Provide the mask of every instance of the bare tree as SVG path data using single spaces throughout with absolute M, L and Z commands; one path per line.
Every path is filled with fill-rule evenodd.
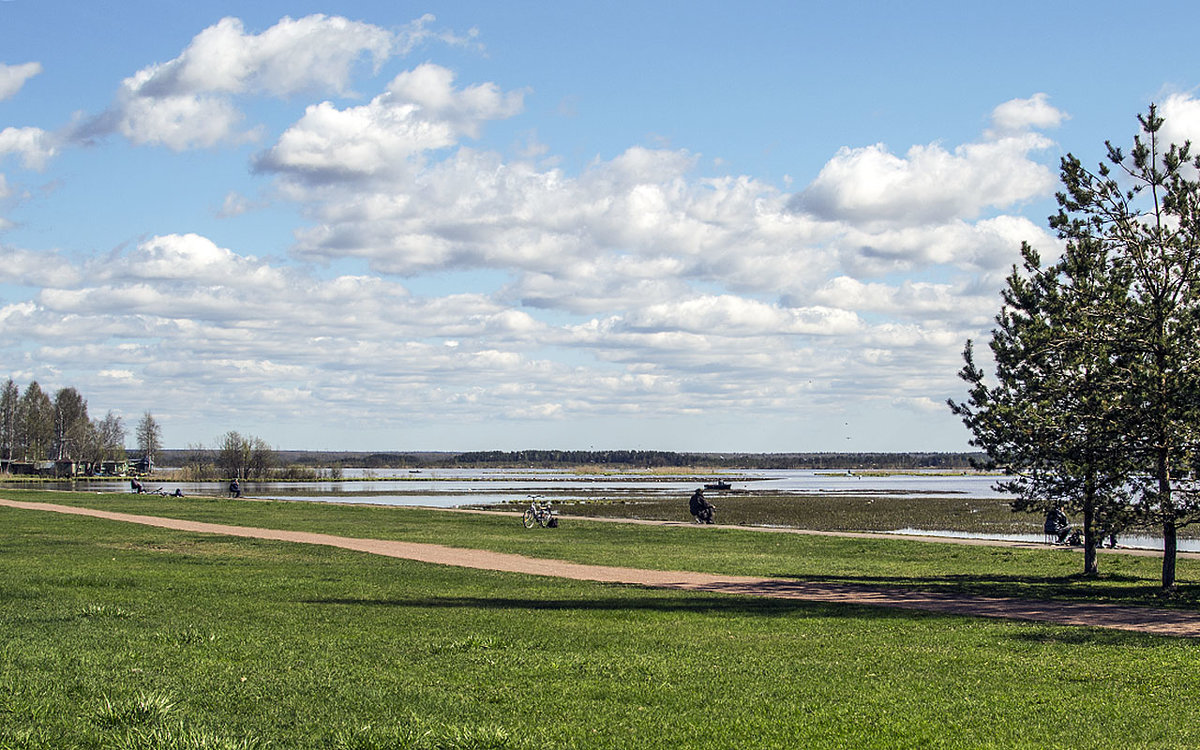
M 68 387 L 57 390 L 54 401 L 54 435 L 53 454 L 56 461 L 80 459 L 88 441 L 88 433 L 91 426 L 87 411 L 87 402 L 75 388 Z
M 154 456 L 162 449 L 161 438 L 161 428 L 150 412 L 146 411 L 138 424 L 136 431 L 136 439 L 138 447 L 148 464 L 152 465 Z

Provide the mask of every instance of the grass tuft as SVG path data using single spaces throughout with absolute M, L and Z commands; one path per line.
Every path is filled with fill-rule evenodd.
M 178 647 L 214 644 L 217 640 L 217 634 L 213 632 L 207 632 L 191 627 L 173 629 L 157 634 L 158 638 L 165 644 Z
M 114 605 L 101 603 L 90 603 L 83 606 L 78 613 L 81 618 L 128 618 L 133 617 L 133 613 Z
M 431 653 L 436 654 L 472 652 L 498 648 L 500 644 L 496 638 L 471 634 L 465 638 L 445 643 L 439 642 L 432 645 L 430 649 Z
M 170 726 L 158 726 L 130 731 L 118 739 L 113 746 L 114 750 L 256 750 L 266 747 L 257 737 L 234 737 L 211 729 L 185 727 L 181 723 Z
M 176 702 L 164 693 L 139 693 L 132 698 L 115 702 L 106 695 L 103 704 L 96 712 L 94 719 L 96 724 L 103 728 L 118 730 L 157 725 L 166 721 L 176 709 Z

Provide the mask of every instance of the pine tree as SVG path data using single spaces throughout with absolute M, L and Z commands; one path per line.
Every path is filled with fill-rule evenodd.
M 12 460 L 17 446 L 19 431 L 18 418 L 20 394 L 19 388 L 10 377 L 0 391 L 0 460 L 7 462 Z
M 1113 317 L 1113 306 L 1123 295 L 1123 277 L 1115 271 L 1100 243 L 1080 241 L 1071 243 L 1060 262 L 1044 268 L 1037 252 L 1026 244 L 1022 246 L 1023 268 L 1014 268 L 1002 293 L 1004 302 L 989 344 L 996 370 L 996 385 L 988 385 L 984 372 L 975 362 L 972 342 L 968 341 L 964 354 L 965 366 L 959 375 L 970 385 L 967 403 L 949 403 L 973 434 L 972 444 L 985 451 L 993 465 L 1002 466 L 1011 477 L 997 487 L 1015 495 L 1013 509 L 1048 513 L 1055 508 L 1083 515 L 1084 574 L 1098 573 L 1097 550 L 1103 533 L 1115 533 L 1128 522 L 1127 480 L 1133 468 L 1116 434 L 1124 419 L 1123 376 L 1111 353 L 1119 336 L 1119 318 Z
M 1060 212 L 1050 222 L 1068 240 L 1085 236 L 1105 244 L 1120 272 L 1129 279 L 1129 292 L 1121 313 L 1122 335 L 1118 359 L 1129 376 L 1129 419 L 1122 427 L 1123 446 L 1141 462 L 1143 479 L 1136 483 L 1137 508 L 1145 521 L 1159 525 L 1164 541 L 1162 586 L 1174 586 L 1178 529 L 1200 519 L 1200 497 L 1192 474 L 1200 451 L 1200 348 L 1195 334 L 1200 320 L 1200 183 L 1194 178 L 1200 159 L 1191 160 L 1189 144 L 1164 146 L 1159 140 L 1164 121 L 1152 105 L 1146 115 L 1138 117 L 1141 130 L 1129 155 L 1107 142 L 1107 161 L 1092 173 L 1070 154 L 1061 161 L 1064 192 L 1059 195 Z
M 39 461 L 46 460 L 53 443 L 54 427 L 54 408 L 50 399 L 42 390 L 37 382 L 33 381 L 26 388 L 18 404 L 18 445 L 22 459 L 26 461 Z

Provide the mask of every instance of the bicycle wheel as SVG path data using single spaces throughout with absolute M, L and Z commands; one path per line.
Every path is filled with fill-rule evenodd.
M 526 528 L 532 528 L 536 520 L 536 515 L 532 509 L 525 509 L 522 519 L 523 523 Z
M 539 526 L 544 528 L 546 525 L 549 518 L 550 514 L 548 510 L 541 511 L 537 515 L 537 521 Z

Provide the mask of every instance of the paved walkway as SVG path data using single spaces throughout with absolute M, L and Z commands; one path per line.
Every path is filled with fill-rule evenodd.
M 191 532 L 331 546 L 367 553 L 444 565 L 660 588 L 789 599 L 838 604 L 886 607 L 974 616 L 1015 619 L 1133 631 L 1180 637 L 1200 638 L 1200 612 L 1165 610 L 1142 607 L 930 593 L 846 584 L 811 583 L 780 579 L 591 565 L 480 550 L 460 549 L 431 544 L 336 536 L 325 534 L 227 525 L 124 513 L 46 503 L 33 503 L 0 499 L 0 507 L 63 513 Z

